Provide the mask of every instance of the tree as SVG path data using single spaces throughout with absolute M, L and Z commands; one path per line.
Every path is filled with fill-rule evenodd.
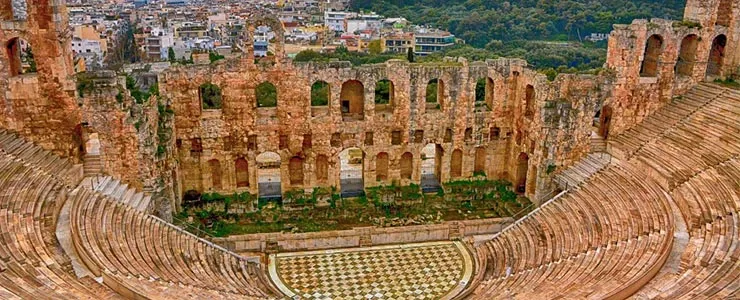
M 221 88 L 214 84 L 210 83 L 206 83 L 201 85 L 199 89 L 200 94 L 202 102 L 203 109 L 220 109 L 222 106 L 222 93 Z
M 374 40 L 370 42 L 368 46 L 368 50 L 370 54 L 375 55 L 382 53 L 382 49 L 381 40 Z
M 24 52 L 22 60 L 27 63 L 28 63 L 29 67 L 28 68 L 24 73 L 36 73 L 37 71 L 37 65 L 35 61 L 34 55 L 30 46 L 27 46 L 27 47 Z
M 415 62 L 415 55 L 413 47 L 409 47 L 407 53 L 407 58 L 408 62 L 412 63 Z
M 177 61 L 175 52 L 173 48 L 171 47 L 169 47 L 168 52 L 168 59 L 170 63 L 175 63 Z

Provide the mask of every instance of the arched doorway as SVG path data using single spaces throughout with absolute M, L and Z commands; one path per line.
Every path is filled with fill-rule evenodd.
M 600 137 L 604 139 L 608 139 L 609 135 L 611 119 L 612 119 L 612 108 L 606 104 L 601 110 L 599 114 L 598 112 L 599 120 L 598 133 Z
M 24 74 L 37 73 L 37 66 L 31 46 L 27 41 L 20 38 L 12 38 L 6 45 L 6 53 L 9 59 L 9 72 L 11 77 Z
M 354 80 L 350 80 L 343 83 L 342 86 L 340 95 L 342 115 L 345 121 L 352 120 L 364 120 L 364 101 L 365 103 L 364 86 L 360 81 Z
M 682 41 L 678 59 L 676 63 L 675 70 L 676 74 L 682 76 L 691 76 L 693 72 L 694 66 L 696 62 L 696 53 L 698 46 L 698 36 L 694 34 L 690 34 L 685 37 Z
M 721 70 L 724 60 L 725 53 L 725 49 L 727 42 L 727 37 L 722 34 L 716 37 L 713 41 L 709 56 L 706 74 L 708 76 L 721 76 Z
M 212 159 L 208 161 L 208 166 L 210 171 L 211 179 L 211 185 L 212 189 L 217 191 L 222 189 L 222 181 L 221 176 L 222 178 L 221 168 L 219 160 L 215 159 Z
M 658 66 L 663 46 L 663 38 L 659 35 L 653 35 L 648 38 L 645 49 L 644 56 L 641 68 L 640 75 L 642 77 L 656 77 L 658 73 Z
M 291 186 L 302 186 L 304 183 L 304 179 L 303 164 L 304 160 L 297 156 L 290 159 L 289 164 L 290 182 Z
M 235 160 L 235 175 L 237 188 L 249 187 L 249 180 L 248 163 L 246 159 L 240 157 Z
M 354 197 L 362 195 L 364 192 L 364 152 L 358 148 L 348 148 L 339 153 L 340 163 L 340 179 L 341 195 L 344 197 Z
M 389 155 L 385 152 L 380 152 L 376 157 L 376 181 L 380 182 L 385 181 L 388 179 L 389 160 Z
M 436 192 L 440 187 L 442 163 L 443 149 L 439 144 L 428 144 L 421 150 L 421 185 L 422 189 L 425 193 Z
M 257 167 L 257 176 L 259 196 L 260 198 L 275 199 L 279 199 L 282 197 L 281 184 L 281 159 L 280 155 L 274 152 L 264 152 L 256 157 Z
M 484 147 L 477 147 L 475 151 L 474 174 L 474 175 L 479 176 L 479 175 L 486 176 L 486 161 L 487 157 L 486 152 L 486 148 Z
M 515 184 L 516 190 L 519 193 L 525 193 L 526 189 L 527 176 L 528 168 L 528 155 L 525 153 L 520 153 L 517 160 L 517 168 Z
M 462 151 L 459 149 L 455 149 L 452 153 L 450 168 L 450 176 L 454 179 L 458 178 L 462 176 L 462 164 L 463 158 Z
M 409 152 L 405 152 L 401 157 L 400 166 L 400 173 L 401 179 L 412 179 L 413 171 L 413 154 Z

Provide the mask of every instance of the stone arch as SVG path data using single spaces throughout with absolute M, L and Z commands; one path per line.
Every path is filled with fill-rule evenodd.
M 680 49 L 675 68 L 676 75 L 691 76 L 696 62 L 696 53 L 698 46 L 698 42 L 699 40 L 697 34 L 690 34 L 683 38 Z
M 222 188 L 222 177 L 220 161 L 216 159 L 212 159 L 208 161 L 208 166 L 210 171 L 211 179 L 211 185 L 214 190 L 221 190 Z
M 257 179 L 259 196 L 265 198 L 279 198 L 282 196 L 281 187 L 281 163 L 282 161 L 280 155 L 274 152 L 265 152 L 260 154 L 256 157 L 257 167 Z
M 240 157 L 235 160 L 235 172 L 236 184 L 237 188 L 249 187 L 249 180 L 248 163 L 246 159 L 242 157 Z
M 612 118 L 612 114 L 613 112 L 611 106 L 605 105 L 601 110 L 599 117 L 599 130 L 598 134 L 604 139 L 606 139 L 609 137 L 610 125 Z
M 318 80 L 312 84 L 311 89 L 311 106 L 326 106 L 330 103 L 331 93 L 331 89 L 330 84 L 322 80 Z
M 455 149 L 452 153 L 450 167 L 450 175 L 453 179 L 461 177 L 462 175 L 463 154 L 461 150 L 459 149 Z
M 486 159 L 487 161 L 486 148 L 481 146 L 475 149 L 474 173 L 479 174 L 486 175 Z
M 649 37 L 645 46 L 645 50 L 640 72 L 640 77 L 656 77 L 658 74 L 658 67 L 660 59 L 663 49 L 663 37 L 659 35 L 655 34 Z
M 444 104 L 444 90 L 445 86 L 443 80 L 436 78 L 429 80 L 426 86 L 425 93 L 425 101 L 427 104 L 427 109 L 440 109 Z
M 440 144 L 429 143 L 421 151 L 421 184 L 423 189 L 431 191 L 436 191 L 440 186 L 442 166 L 442 159 L 444 151 Z
M 6 45 L 6 53 L 8 58 L 9 68 L 10 77 L 25 74 L 37 73 L 37 66 L 30 43 L 19 37 L 10 39 Z
M 732 0 L 720 0 L 717 11 L 717 19 L 715 24 L 722 26 L 729 27 L 732 16 L 733 11 L 732 4 Z
M 531 84 L 526 86 L 525 95 L 525 116 L 530 117 L 534 116 L 535 106 L 535 101 L 536 103 L 535 97 L 536 97 L 534 88 Z
M 262 108 L 277 107 L 278 103 L 278 93 L 277 88 L 273 84 L 268 81 L 266 81 L 259 84 L 255 89 L 256 103 L 258 108 Z
M 392 110 L 393 106 L 394 106 L 395 94 L 394 86 L 393 82 L 387 79 L 384 79 L 376 82 L 374 94 L 375 109 L 378 111 Z
M 290 184 L 294 186 L 300 186 L 304 184 L 304 174 L 303 170 L 304 160 L 296 155 L 289 160 L 289 164 Z
M 523 152 L 519 154 L 517 161 L 517 169 L 515 183 L 516 191 L 523 194 L 526 190 L 527 177 L 528 167 L 528 162 L 529 158 L 526 153 Z
M 340 95 L 342 115 L 349 118 L 361 120 L 364 118 L 364 107 L 365 99 L 364 86 L 359 80 L 350 80 L 343 83 L 342 86 Z
M 341 193 L 344 197 L 359 196 L 364 192 L 364 152 L 359 148 L 347 148 L 339 153 L 340 163 L 340 183 Z
M 223 104 L 223 100 L 222 91 L 219 86 L 209 82 L 208 82 L 201 85 L 198 90 L 198 94 L 202 105 L 202 109 L 221 109 Z
M 328 179 L 328 160 L 327 156 L 323 155 L 318 155 L 316 159 L 316 180 L 322 183 L 327 181 Z
M 273 53 L 279 62 L 281 60 L 285 57 L 285 50 L 284 41 L 285 29 L 281 21 L 273 14 L 262 14 L 258 16 L 250 16 L 246 27 L 247 31 L 247 49 L 253 58 L 257 58 L 259 51 L 266 51 L 270 43 L 274 44 L 275 53 Z M 274 36 L 268 39 L 262 38 L 258 32 L 262 26 L 267 27 Z M 267 43 L 258 43 L 258 41 L 263 41 L 267 39 Z
M 707 76 L 717 76 L 721 75 L 722 66 L 724 62 L 725 49 L 727 42 L 727 38 L 723 33 L 714 38 L 709 55 L 706 73 Z
M 401 157 L 400 166 L 400 175 L 402 179 L 412 179 L 413 171 L 413 154 L 409 152 L 405 152 Z
M 376 159 L 376 181 L 386 181 L 388 178 L 389 161 L 389 157 L 388 153 L 385 152 L 381 152 L 377 154 Z

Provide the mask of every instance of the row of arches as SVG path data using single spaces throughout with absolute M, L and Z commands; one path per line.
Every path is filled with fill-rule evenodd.
M 348 80 L 342 84 L 340 94 L 340 105 L 343 116 L 347 118 L 361 119 L 364 115 L 365 89 L 363 83 L 357 80 Z M 393 110 L 395 103 L 395 86 L 391 80 L 383 79 L 375 83 L 374 98 L 376 111 Z M 474 101 L 476 109 L 484 107 L 490 110 L 493 106 L 494 92 L 494 83 L 490 76 L 476 80 L 474 92 Z M 445 84 L 443 80 L 435 78 L 428 81 L 425 88 L 425 100 L 427 109 L 440 109 L 444 106 L 445 92 Z M 198 92 L 201 103 L 203 109 L 222 109 L 223 97 L 221 87 L 209 82 L 201 85 Z M 278 103 L 278 89 L 271 83 L 266 81 L 259 84 L 255 89 L 256 107 L 261 108 L 277 107 Z M 319 80 L 311 85 L 311 107 L 317 107 L 328 106 L 331 102 L 331 85 L 325 81 Z M 527 85 L 525 95 L 525 114 L 529 116 L 533 115 L 535 93 L 533 85 Z
M 405 152 L 398 157 L 398 173 L 401 180 L 411 180 L 416 168 L 420 173 L 422 188 L 439 187 L 442 176 L 444 150 L 440 144 L 428 144 L 422 149 L 419 157 L 415 157 L 411 152 Z M 365 153 L 359 148 L 349 148 L 341 151 L 338 155 L 340 165 L 339 174 L 341 193 L 347 196 L 357 195 L 364 192 L 365 180 Z M 256 157 L 256 171 L 257 187 L 260 197 L 281 197 L 282 191 L 282 183 L 281 172 L 282 161 L 280 155 L 274 152 L 263 152 Z M 295 156 L 288 160 L 288 182 L 291 187 L 303 187 L 305 183 L 305 161 L 303 157 Z M 393 158 L 386 152 L 381 152 L 375 155 L 374 163 L 375 175 L 374 181 L 385 184 L 390 180 L 391 162 Z M 237 189 L 250 188 L 250 166 L 246 158 L 239 157 L 234 160 L 233 174 Z M 224 176 L 222 162 L 217 159 L 207 160 L 207 165 L 210 173 L 211 189 L 224 190 L 223 180 Z M 462 179 L 463 164 L 471 163 L 464 161 L 463 151 L 459 148 L 452 151 L 449 167 L 449 180 Z M 528 166 L 528 155 L 522 152 L 517 160 L 515 186 L 518 191 L 524 192 L 526 187 Z M 326 184 L 329 178 L 329 158 L 325 155 L 316 155 L 313 171 L 318 184 Z M 486 175 L 487 158 L 488 156 L 486 147 L 478 147 L 474 150 L 473 163 L 474 175 Z
M 695 34 L 691 34 L 686 36 L 682 39 L 676 63 L 674 67 L 675 73 L 680 76 L 690 76 L 694 74 L 694 69 L 699 62 L 697 55 L 700 37 Z M 640 72 L 640 77 L 654 77 L 658 76 L 660 60 L 664 50 L 664 40 L 662 36 L 654 34 L 647 39 L 646 45 Z M 727 44 L 727 38 L 723 33 L 714 38 L 712 42 L 707 62 L 706 76 L 716 76 L 720 75 L 725 55 L 725 48 Z

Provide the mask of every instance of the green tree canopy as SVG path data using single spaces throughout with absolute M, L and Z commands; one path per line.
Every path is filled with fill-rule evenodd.
M 277 89 L 272 83 L 268 82 L 263 82 L 257 86 L 255 90 L 257 102 L 257 108 L 270 107 L 276 107 L 278 99 L 277 98 Z
M 199 89 L 203 109 L 222 109 L 222 93 L 221 88 L 214 84 L 210 83 L 206 83 L 201 85 Z

